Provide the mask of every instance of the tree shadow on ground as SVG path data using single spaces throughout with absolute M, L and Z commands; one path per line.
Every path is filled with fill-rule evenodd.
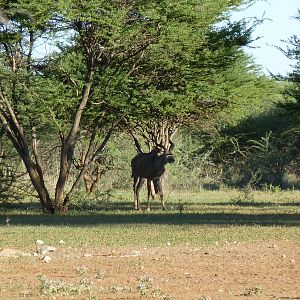
M 7 215 L 11 219 L 10 224 L 19 226 L 30 225 L 34 225 L 38 226 L 42 225 L 83 226 L 114 225 L 147 224 L 183 225 L 221 225 L 260 226 L 300 226 L 300 213 L 288 214 L 265 214 L 253 215 L 249 214 L 219 213 L 216 214 L 212 213 L 174 213 L 170 212 L 157 214 L 141 212 L 121 213 L 115 214 L 102 212 L 94 213 L 92 212 L 87 214 L 73 215 L 65 215 L 59 216 L 55 215 L 29 214 L 8 214 L 0 216 L 0 222 L 5 226 L 5 219 Z
M 30 225 L 55 225 L 85 226 L 133 224 L 155 224 L 178 225 L 238 225 L 242 226 L 246 225 L 251 226 L 300 226 L 300 213 L 298 208 L 300 203 L 287 203 L 251 202 L 235 204 L 227 202 L 191 203 L 186 204 L 172 203 L 168 204 L 169 210 L 165 211 L 161 210 L 159 201 L 154 202 L 152 206 L 153 210 L 150 212 L 142 211 L 138 212 L 132 210 L 132 202 L 112 202 L 98 202 L 95 206 L 91 205 L 83 209 L 77 206 L 72 205 L 68 213 L 64 215 L 55 215 L 41 214 L 40 203 L 20 203 L 2 204 L 0 207 L 0 225 L 6 225 L 6 219 L 7 215 L 11 219 L 10 224 L 19 226 Z M 255 212 L 251 212 L 251 207 L 258 208 Z M 226 207 L 226 212 L 221 208 Z M 271 212 L 268 209 L 274 207 Z M 288 210 L 283 208 L 288 206 Z
M 235 201 L 221 202 L 185 202 L 168 202 L 167 207 L 172 210 L 180 210 L 180 207 L 184 207 L 188 210 L 200 210 L 204 207 L 218 207 L 227 206 L 227 207 L 239 209 L 239 207 L 260 208 L 279 207 L 300 207 L 300 202 L 261 202 L 241 201 L 233 202 Z M 100 201 L 96 203 L 91 203 L 84 205 L 70 204 L 70 210 L 73 211 L 83 212 L 86 211 L 122 211 L 126 212 L 131 211 L 133 207 L 133 203 L 128 201 L 121 202 L 105 201 Z M 28 212 L 33 211 L 41 211 L 41 206 L 39 202 L 23 203 L 13 203 L 4 203 L 0 204 L 0 211 L 19 210 L 23 210 Z M 151 202 L 151 208 L 155 210 L 161 210 L 161 205 L 159 201 L 154 201 L 156 202 Z M 145 209 L 146 205 L 146 202 L 141 204 Z

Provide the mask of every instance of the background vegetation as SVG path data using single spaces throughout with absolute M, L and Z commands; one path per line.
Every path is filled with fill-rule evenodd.
M 176 164 L 169 167 L 165 180 L 168 192 L 184 190 L 239 188 L 243 191 L 243 200 L 251 200 L 253 190 L 299 189 L 299 106 L 300 52 L 299 36 L 287 37 L 287 49 L 281 49 L 283 54 L 298 61 L 294 70 L 285 77 L 263 75 L 244 50 L 253 40 L 252 31 L 262 20 L 250 24 L 244 21 L 230 22 L 230 13 L 240 6 L 254 1 L 191 1 L 146 1 L 49 1 L 19 1 L 1 1 L 0 44 L 0 201 L 4 204 L 18 201 L 38 198 L 44 211 L 61 213 L 80 200 L 83 206 L 94 199 L 108 199 L 113 191 L 131 188 L 130 160 L 136 153 L 131 133 L 135 133 L 147 152 L 149 134 L 157 139 L 155 128 L 164 127 L 174 134 Z M 41 44 L 46 44 L 53 50 L 48 53 L 41 53 Z

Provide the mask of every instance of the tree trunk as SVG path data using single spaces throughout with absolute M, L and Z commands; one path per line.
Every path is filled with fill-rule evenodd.
M 32 162 L 30 158 L 26 155 L 26 156 L 22 157 L 22 159 L 25 165 L 33 185 L 38 194 L 42 207 L 43 211 L 46 212 L 54 213 L 54 208 L 51 201 L 48 190 L 47 191 L 43 177 L 41 177 L 37 165 Z
M 30 177 L 32 183 L 37 193 L 41 203 L 44 212 L 48 212 L 53 213 L 54 209 L 47 189 L 43 178 L 43 174 L 40 166 L 38 163 L 37 151 L 35 154 L 36 164 L 32 160 L 28 149 L 28 145 L 24 136 L 22 128 L 19 123 L 15 114 L 7 98 L 0 92 L 0 98 L 2 106 L 0 110 L 0 119 L 6 134 L 13 144 L 15 148 L 19 154 L 23 162 Z
M 104 139 L 101 144 L 92 155 L 91 159 L 86 156 L 84 161 L 83 166 L 77 178 L 69 192 L 67 196 L 68 199 L 73 193 L 80 185 L 85 175 L 91 166 L 92 166 L 96 159 L 103 150 L 108 142 L 112 134 L 115 127 L 118 123 L 119 122 L 117 122 L 113 124 L 107 133 Z
M 66 140 L 61 132 L 61 139 L 62 143 L 60 159 L 60 172 L 55 191 L 55 211 L 59 213 L 63 213 L 68 210 L 69 198 L 68 193 L 65 197 L 65 189 L 68 179 L 72 163 L 73 155 L 75 146 L 79 135 L 81 118 L 89 98 L 91 89 L 94 71 L 93 72 L 93 67 L 91 64 L 88 68 L 85 78 L 86 85 L 83 87 L 81 100 L 76 111 L 73 121 L 72 127 Z
M 74 144 L 70 143 L 71 142 L 67 139 L 66 141 L 62 141 L 61 155 L 60 160 L 60 172 L 58 180 L 56 185 L 55 198 L 55 208 L 56 212 L 61 213 L 67 211 L 67 204 L 64 198 L 64 194 L 65 186 L 67 182 L 71 166 L 73 156 L 74 148 Z

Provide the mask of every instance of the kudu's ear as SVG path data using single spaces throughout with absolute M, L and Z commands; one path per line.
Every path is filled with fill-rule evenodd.
M 162 143 L 157 143 L 157 141 L 153 147 L 153 151 L 154 150 L 159 154 L 165 153 L 166 152 L 166 148 L 165 147 Z
M 160 151 L 159 147 L 155 146 L 153 146 L 152 151 L 154 151 L 158 153 L 160 153 Z

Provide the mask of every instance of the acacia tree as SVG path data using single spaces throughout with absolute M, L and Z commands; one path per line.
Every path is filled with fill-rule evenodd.
M 23 161 L 33 185 L 37 192 L 44 211 L 59 212 L 67 210 L 71 195 L 80 184 L 85 174 L 95 161 L 105 146 L 118 122 L 125 118 L 130 121 L 137 117 L 149 120 L 149 115 L 160 120 L 181 120 L 189 115 L 189 111 L 208 112 L 204 107 L 209 109 L 216 98 L 210 97 L 210 85 L 207 80 L 203 81 L 207 74 L 212 75 L 218 67 L 211 68 L 211 64 L 217 56 L 212 55 L 217 49 L 206 49 L 203 45 L 210 45 L 208 32 L 212 30 L 212 24 L 220 20 L 221 13 L 243 2 L 238 0 L 218 1 L 206 0 L 202 2 L 170 1 L 109 1 L 105 0 L 89 1 L 70 0 L 64 1 L 18 0 L 20 1 L 1 3 L 6 10 L 1 19 L 0 57 L 2 65 L 0 73 L 0 119 L 5 132 Z M 59 137 L 59 168 L 53 197 L 45 182 L 45 166 L 39 151 L 40 144 L 44 141 L 43 136 Z M 83 137 L 88 138 L 82 166 L 74 181 L 70 182 L 70 176 L 77 142 Z M 58 52 L 39 60 L 34 54 L 35 47 L 44 37 L 57 42 Z M 102 132 L 103 140 L 99 142 L 98 132 Z M 208 89 L 199 96 L 199 89 L 205 90 L 204 86 Z M 199 70 L 200 62 L 204 67 Z
M 242 48 L 252 42 L 252 31 L 257 24 L 248 27 L 244 21 L 224 23 L 228 16 L 225 14 L 231 6 L 225 1 L 215 1 L 213 6 L 199 11 L 200 6 L 194 3 L 182 10 L 165 10 L 164 15 L 169 19 L 160 30 L 160 38 L 150 46 L 141 59 L 139 67 L 134 69 L 131 75 L 132 94 L 128 103 L 131 108 L 128 112 L 127 119 L 130 134 L 136 133 L 135 140 L 140 136 L 150 148 L 158 141 L 162 142 L 168 149 L 168 139 L 183 125 L 200 127 L 211 122 L 217 114 L 226 109 L 227 113 L 235 108 L 234 102 L 251 101 L 258 89 L 252 88 L 261 80 L 255 73 L 250 58 L 246 56 Z M 220 27 L 214 25 L 222 20 L 225 25 Z M 245 89 L 245 82 L 249 82 L 249 88 Z M 208 0 L 203 6 L 211 4 Z M 136 150 L 142 151 L 139 145 Z M 241 2 L 230 3 L 236 5 Z M 182 22 L 176 20 L 187 20 Z
M 7 10 L 4 11 L 6 19 L 2 17 L 0 43 L 1 41 L 0 56 L 2 66 L 0 72 L 0 117 L 1 123 L 5 132 L 23 161 L 28 173 L 41 201 L 42 206 L 44 210 L 53 211 L 48 191 L 45 185 L 41 163 L 37 151 L 37 145 L 36 134 L 34 125 L 31 126 L 31 145 L 29 145 L 27 138 L 27 132 L 24 127 L 18 107 L 24 105 L 23 94 L 30 85 L 30 78 L 33 72 L 32 65 L 32 58 L 33 46 L 37 36 L 46 30 L 40 18 L 31 23 L 32 18 L 28 11 L 24 9 L 17 10 L 14 6 L 2 2 L 1 6 Z
M 87 104 L 93 102 L 104 103 L 113 80 L 109 78 L 117 73 L 124 62 L 135 57 L 151 43 L 152 25 L 147 30 L 144 25 L 139 23 L 133 9 L 132 4 L 118 1 L 111 3 L 107 1 L 99 1 L 84 4 L 78 1 L 49 2 L 47 7 L 51 9 L 45 12 L 43 3 L 36 1 L 29 3 L 20 1 L 13 6 L 16 10 L 7 5 L 7 21 L 1 23 L 1 61 L 4 66 L 1 70 L 0 117 L 3 128 L 19 154 L 25 165 L 33 185 L 37 192 L 44 211 L 55 212 L 61 212 L 67 209 L 69 198 L 71 194 L 79 185 L 85 173 L 89 167 L 97 158 L 103 149 L 111 135 L 116 122 L 113 114 L 104 122 L 100 113 L 88 115 L 88 111 L 93 111 Z M 38 148 L 39 135 L 44 132 L 47 125 L 59 134 L 60 140 L 60 163 L 59 172 L 55 188 L 54 203 L 52 203 L 49 191 L 45 183 L 43 166 L 39 155 Z M 74 42 L 70 46 L 65 48 L 61 56 L 55 56 L 56 62 L 50 61 L 50 63 L 39 62 L 33 57 L 34 43 L 40 41 L 40 37 L 49 33 L 63 31 L 74 38 Z M 82 124 L 87 125 L 93 125 L 83 167 L 69 190 L 65 191 L 71 169 L 75 146 L 78 141 Z M 110 121 L 110 125 L 104 139 L 99 145 L 95 146 L 96 135 L 100 125 Z M 105 87 L 100 95 L 95 83 L 100 78 Z M 83 120 L 84 112 L 87 114 L 86 121 Z M 53 117 L 53 122 L 49 122 L 49 115 Z M 79 71 L 73 68 L 79 65 Z M 100 104 L 97 108 L 104 109 Z M 105 78 L 104 73 L 109 73 Z

